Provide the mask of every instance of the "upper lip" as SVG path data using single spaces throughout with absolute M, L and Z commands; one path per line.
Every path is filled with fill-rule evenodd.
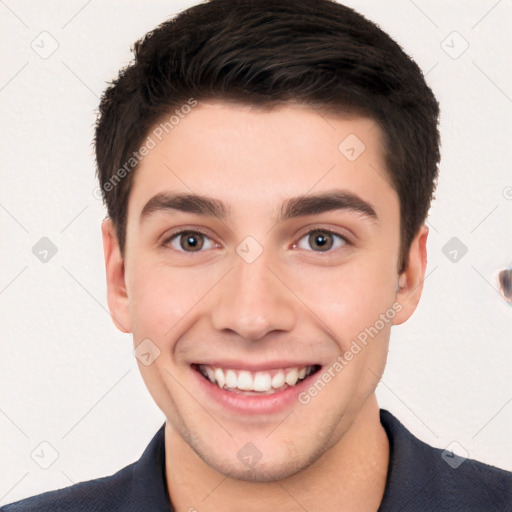
M 299 368 L 311 366 L 321 366 L 317 363 L 311 362 L 298 362 L 286 360 L 254 364 L 246 361 L 224 360 L 218 360 L 207 362 L 195 363 L 196 366 L 202 365 L 211 366 L 216 368 L 220 368 L 238 370 L 244 370 L 252 372 L 274 370 L 290 368 Z

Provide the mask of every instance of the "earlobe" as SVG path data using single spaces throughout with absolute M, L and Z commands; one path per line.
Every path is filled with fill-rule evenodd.
M 129 305 L 125 282 L 125 271 L 124 262 L 119 245 L 113 224 L 110 218 L 103 219 L 102 226 L 101 225 L 103 244 L 105 265 L 107 286 L 107 298 L 109 310 L 113 321 L 117 328 L 122 332 L 127 333 L 131 333 L 131 320 L 129 312 Z
M 423 225 L 418 231 L 411 244 L 409 251 L 409 255 L 407 267 L 398 277 L 397 285 L 396 302 L 402 306 L 401 311 L 395 316 L 393 324 L 397 325 L 403 323 L 413 314 L 419 302 L 421 296 L 427 263 L 427 253 L 426 244 L 429 230 L 427 226 Z

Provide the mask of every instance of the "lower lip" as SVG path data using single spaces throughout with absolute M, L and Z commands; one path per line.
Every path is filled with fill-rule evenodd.
M 299 402 L 298 395 L 310 386 L 312 381 L 311 378 L 315 376 L 317 372 L 311 375 L 296 385 L 271 394 L 251 395 L 247 395 L 222 389 L 208 380 L 198 371 L 191 367 L 192 374 L 197 381 L 202 392 L 209 399 L 220 405 L 221 407 L 239 414 L 251 414 L 255 415 L 270 414 L 280 412 Z

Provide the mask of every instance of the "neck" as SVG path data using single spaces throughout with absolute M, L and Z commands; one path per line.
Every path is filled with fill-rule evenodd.
M 165 429 L 166 469 L 167 484 L 175 512 L 184 512 L 196 510 L 201 512 L 234 511 L 244 510 L 248 512 L 264 510 L 283 512 L 300 510 L 317 511 L 341 511 L 374 512 L 378 510 L 384 493 L 389 457 L 389 445 L 387 436 L 380 422 L 379 411 L 376 399 L 372 394 L 365 403 L 350 427 L 336 444 L 314 463 L 288 478 L 269 483 L 249 482 L 230 478 L 212 469 L 198 456 L 168 422 Z

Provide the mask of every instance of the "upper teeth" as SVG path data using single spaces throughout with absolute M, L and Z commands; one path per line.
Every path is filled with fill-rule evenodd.
M 263 392 L 272 392 L 288 386 L 292 386 L 296 385 L 298 381 L 302 380 L 314 370 L 313 366 L 298 367 L 268 371 L 262 371 L 252 372 L 244 370 L 225 369 L 208 365 L 199 365 L 200 372 L 212 382 L 221 388 L 232 390 Z

